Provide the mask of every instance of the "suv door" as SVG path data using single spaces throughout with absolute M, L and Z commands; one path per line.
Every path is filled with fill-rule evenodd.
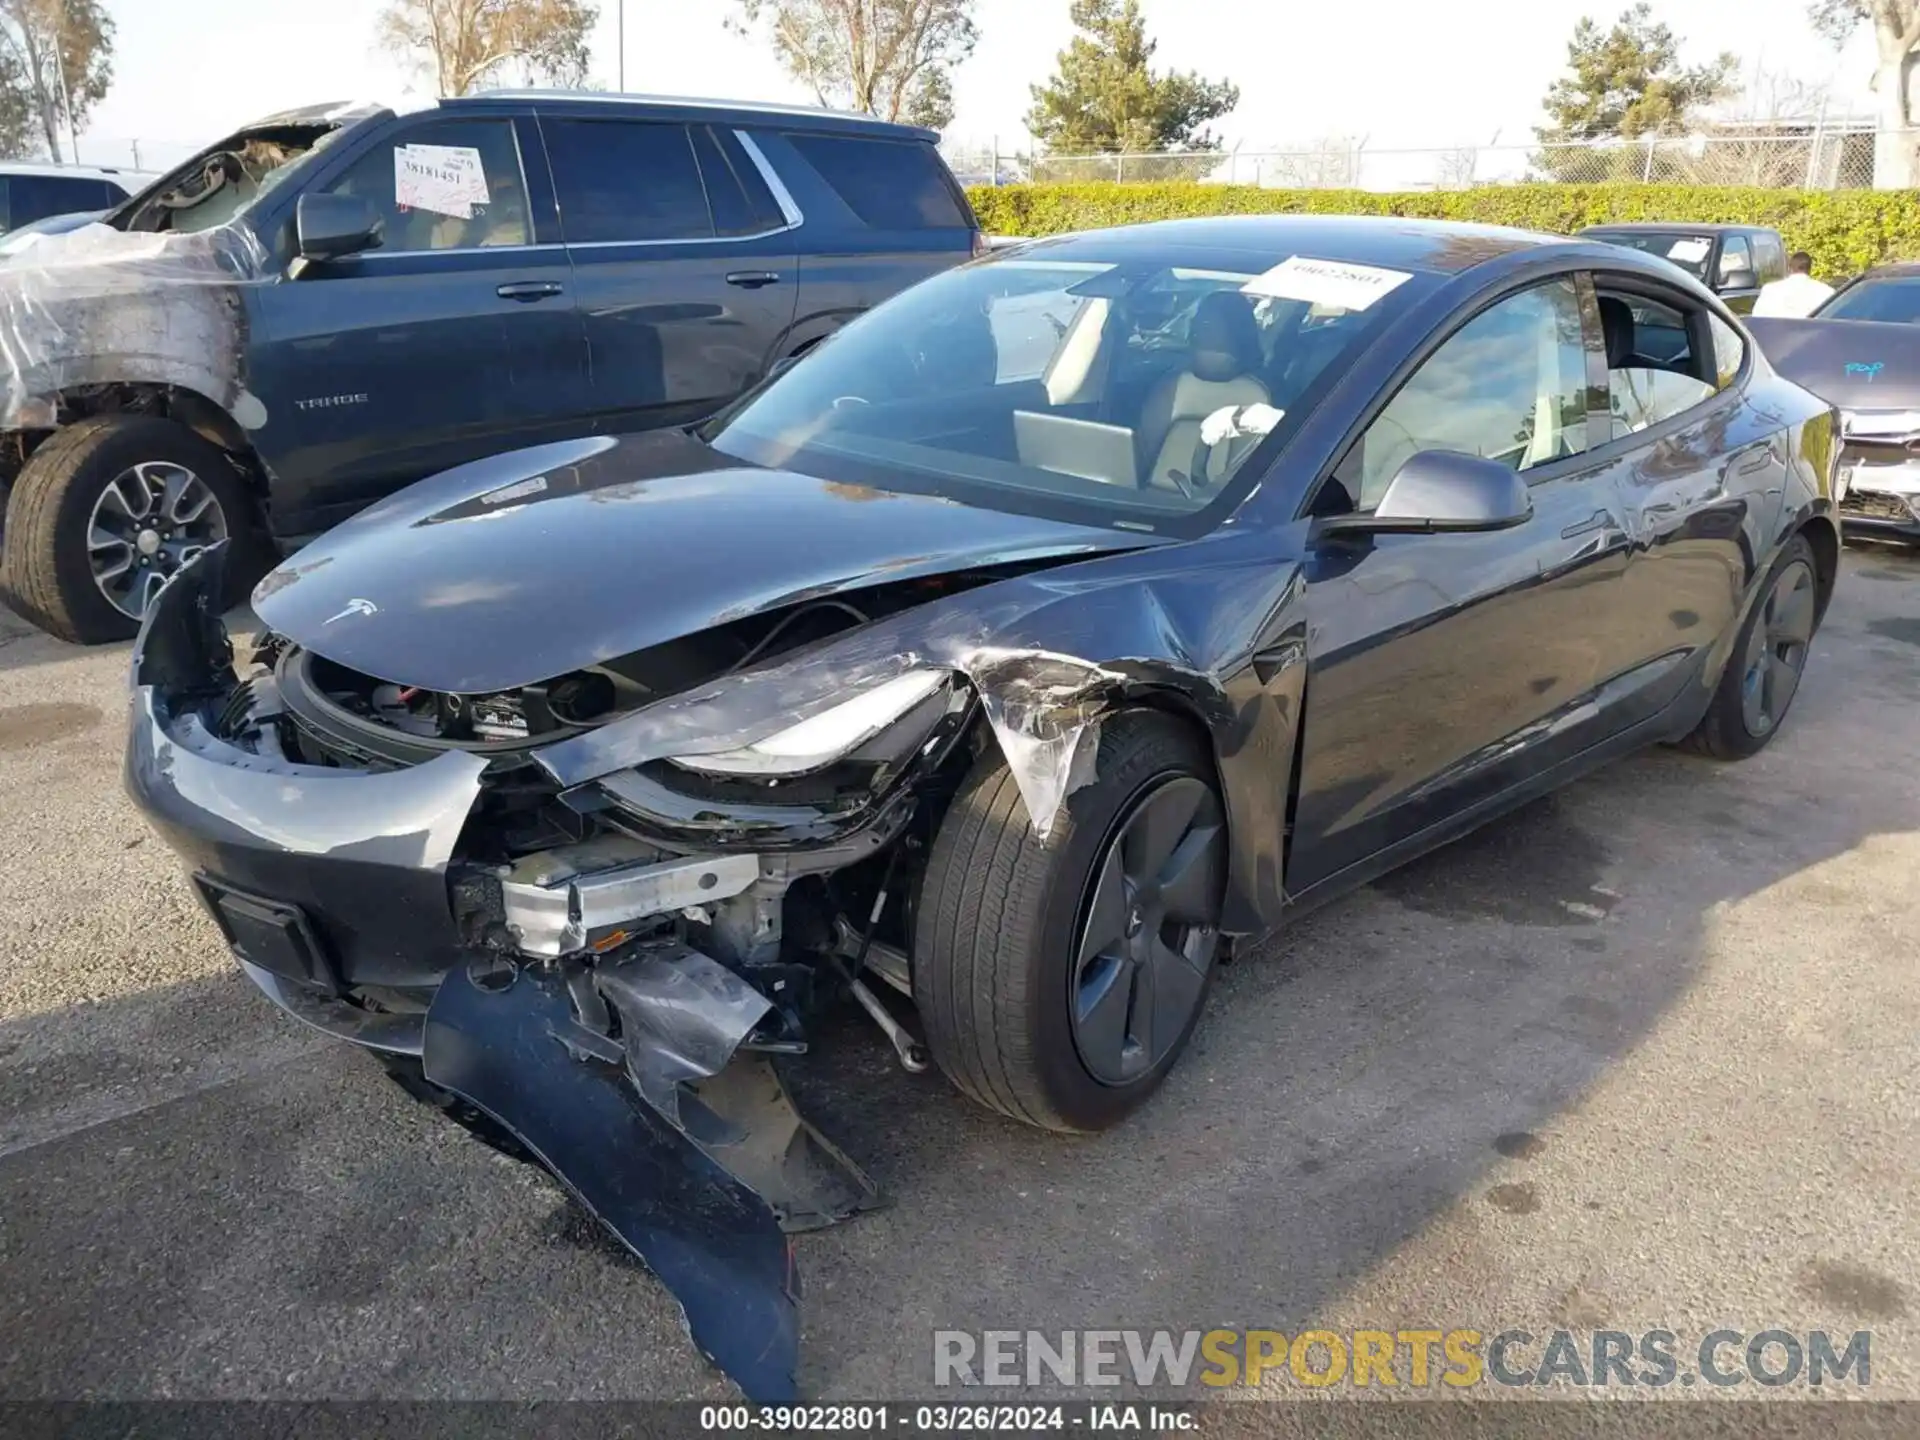
M 1313 515 L 1372 512 L 1400 465 L 1415 452 L 1446 449 L 1498 459 L 1523 473 L 1532 489 L 1533 515 L 1519 527 L 1484 533 L 1387 534 L 1313 540 L 1307 558 L 1308 680 L 1288 889 L 1295 893 L 1450 821 L 1607 735 L 1616 719 L 1598 698 L 1628 556 L 1613 479 L 1589 453 L 1593 427 L 1606 425 L 1598 386 L 1597 321 L 1574 276 L 1562 276 L 1513 293 L 1482 309 L 1437 347 L 1354 440 L 1312 501 Z
M 312 191 L 365 196 L 384 222 L 381 246 L 343 259 L 308 265 L 299 278 L 255 290 L 249 386 L 265 403 L 269 421 L 256 438 L 275 479 L 270 522 L 282 538 L 317 532 L 405 483 L 457 464 L 587 429 L 586 353 L 565 249 L 557 243 L 543 158 L 530 118 L 491 114 L 451 118 L 432 114 L 393 121 L 366 144 L 314 175 Z M 450 154 L 479 163 L 484 196 L 451 198 L 422 180 L 422 170 Z
M 552 171 L 565 242 L 573 262 L 588 348 L 595 424 L 605 430 L 643 429 L 689 422 L 712 412 L 759 380 L 774 360 L 793 319 L 797 288 L 794 224 L 736 133 L 713 125 L 543 112 L 540 123 Z

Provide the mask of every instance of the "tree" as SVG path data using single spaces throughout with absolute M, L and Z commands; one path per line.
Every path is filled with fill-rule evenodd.
M 973 20 L 974 0 L 735 0 L 741 11 L 737 31 L 764 30 L 784 68 L 813 91 L 821 104 L 940 129 L 952 121 L 953 109 L 950 71 L 970 56 L 979 36 Z
M 597 8 L 586 0 L 390 0 L 378 21 L 379 43 L 396 54 L 413 59 L 420 70 L 431 72 L 440 96 L 467 95 L 504 70 L 517 69 L 530 79 L 576 87 L 584 77 L 589 57 L 588 36 L 597 18 Z
M 1874 159 L 1874 187 L 1880 189 L 1910 189 L 1920 177 L 1920 122 L 1913 82 L 1920 41 L 1920 0 L 1815 0 L 1809 10 L 1814 27 L 1840 46 L 1862 22 L 1871 24 L 1877 48 L 1873 83 L 1878 114 Z
M 104 97 L 111 83 L 114 24 L 97 0 L 0 0 L 0 142 L 11 154 L 44 153 L 57 162 L 63 159 L 61 135 L 75 136 L 95 102 Z
M 1147 38 L 1138 0 L 1072 0 L 1070 16 L 1080 33 L 1058 54 L 1056 72 L 1044 86 L 1031 87 L 1034 104 L 1025 122 L 1032 134 L 1053 149 L 1066 153 L 1137 153 L 1163 151 L 1217 151 L 1221 144 L 1204 127 L 1232 111 L 1240 99 L 1237 87 L 1226 81 L 1207 81 L 1192 71 L 1155 73 L 1149 66 L 1157 45 Z
M 1542 103 L 1552 122 L 1534 132 L 1543 145 L 1558 146 L 1674 134 L 1682 131 L 1692 112 L 1722 97 L 1732 88 L 1738 60 L 1724 53 L 1707 65 L 1681 67 L 1678 42 L 1668 26 L 1654 21 L 1650 5 L 1642 2 L 1624 13 L 1605 34 L 1590 17 L 1580 20 L 1568 45 L 1568 73 L 1554 82 Z M 1535 163 L 1559 178 L 1605 179 L 1614 176 L 1591 174 L 1592 155 L 1548 150 Z

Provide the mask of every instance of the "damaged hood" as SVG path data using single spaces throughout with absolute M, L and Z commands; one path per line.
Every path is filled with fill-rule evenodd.
M 521 450 L 448 471 L 381 501 L 300 551 L 259 584 L 252 601 L 262 625 L 331 660 L 376 678 L 438 691 L 474 694 L 514 689 L 770 609 L 882 583 L 1022 561 L 1135 549 L 1161 543 L 1149 537 L 746 466 L 677 431 L 620 438 L 594 438 Z
M 1836 407 L 1852 412 L 1920 408 L 1920 325 L 1854 320 L 1758 318 L 1745 323 L 1775 371 Z

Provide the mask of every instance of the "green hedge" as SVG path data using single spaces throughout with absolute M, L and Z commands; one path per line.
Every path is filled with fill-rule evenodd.
M 1731 222 L 1765 225 L 1780 229 L 1790 250 L 1806 249 L 1822 277 L 1846 277 L 1882 261 L 1920 257 L 1920 192 L 1855 190 L 1827 192 L 1764 188 L 1629 184 L 1523 184 L 1452 191 L 1382 193 L 1348 190 L 1292 190 L 1191 183 L 1145 184 L 1091 184 L 975 187 L 968 192 L 985 229 L 994 234 L 1034 236 L 1186 216 L 1262 213 L 1383 214 L 1479 222 L 1561 233 L 1608 221 Z

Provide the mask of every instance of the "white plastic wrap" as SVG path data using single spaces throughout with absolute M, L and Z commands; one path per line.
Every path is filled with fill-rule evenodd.
M 64 390 L 93 384 L 134 382 L 181 386 L 216 402 L 247 429 L 265 422 L 264 407 L 244 389 L 245 321 L 240 286 L 263 282 L 266 257 L 256 237 L 242 225 L 182 234 L 124 232 L 103 224 L 91 224 L 63 234 L 48 235 L 0 265 L 0 428 L 45 428 L 56 423 L 55 399 Z

